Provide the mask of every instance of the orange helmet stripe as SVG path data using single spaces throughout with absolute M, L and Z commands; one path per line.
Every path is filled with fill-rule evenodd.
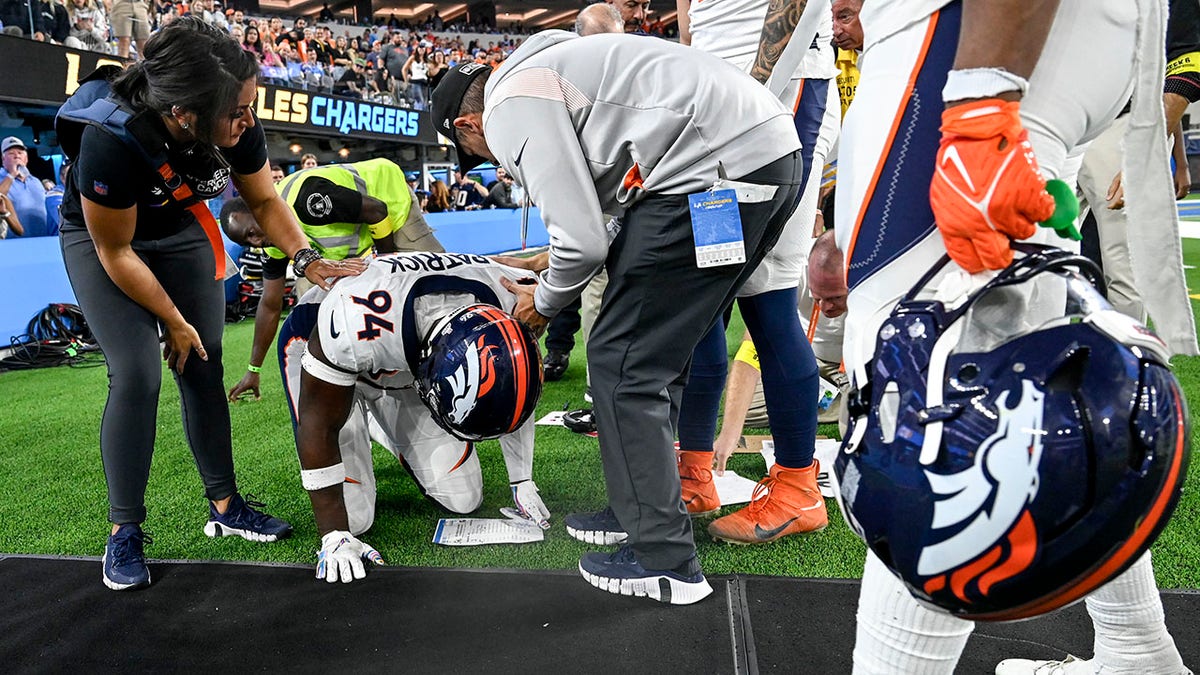
M 516 320 L 510 315 L 497 308 L 489 306 L 480 306 L 477 310 L 478 314 L 496 325 L 509 346 L 508 350 L 515 379 L 516 391 L 516 399 L 519 403 L 524 401 L 530 387 L 528 380 L 528 370 L 529 366 L 528 355 L 524 347 L 520 327 L 515 324 Z M 513 418 L 509 425 L 508 432 L 514 431 L 520 422 L 521 412 L 521 405 L 515 408 Z

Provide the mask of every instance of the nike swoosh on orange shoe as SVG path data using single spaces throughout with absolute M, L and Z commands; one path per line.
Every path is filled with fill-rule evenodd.
M 784 522 L 780 527 L 764 530 L 759 524 L 755 523 L 755 535 L 758 539 L 763 541 L 771 539 L 777 536 L 799 517 L 794 517 Z

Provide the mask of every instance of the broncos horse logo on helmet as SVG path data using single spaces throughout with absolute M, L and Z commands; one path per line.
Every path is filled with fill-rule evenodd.
M 999 404 L 997 430 L 982 443 L 971 466 L 953 475 L 924 470 L 935 497 L 931 530 L 950 533 L 946 538 L 923 547 L 918 560 L 918 573 L 933 577 L 923 587 L 928 593 L 948 585 L 946 573 L 977 559 L 986 561 L 977 572 L 981 587 L 1010 577 L 1026 568 L 1030 561 L 1027 553 L 1036 550 L 1035 529 L 1027 507 L 1036 497 L 1039 485 L 1039 467 L 1043 447 L 1041 443 L 1045 394 L 1030 380 L 1022 380 L 1020 394 L 1009 390 Z M 1016 399 L 1013 408 L 1008 407 L 1008 399 Z M 960 576 L 964 583 L 971 579 Z
M 464 361 L 448 380 L 454 394 L 448 417 L 453 424 L 463 424 L 475 407 L 478 399 L 487 395 L 495 381 L 495 356 L 496 346 L 485 344 L 486 340 L 485 336 L 480 336 L 478 340 L 468 345 Z
M 467 441 L 489 440 L 514 431 L 526 421 L 535 409 L 542 388 L 542 366 L 536 340 L 527 328 L 510 315 L 491 305 L 479 304 L 459 308 L 437 322 L 422 347 L 422 356 L 416 372 L 416 384 L 422 400 L 440 426 L 455 437 Z
M 1183 486 L 1189 450 L 1189 419 L 1179 384 L 1169 370 L 1166 346 L 1147 328 L 1113 310 L 1102 296 L 1101 274 L 1088 259 L 1048 247 L 1018 245 L 1023 256 L 956 305 L 923 294 L 949 260 L 931 269 L 888 315 L 878 333 L 875 351 L 849 398 L 850 425 L 834 468 L 839 481 L 837 495 L 850 524 L 920 602 L 970 620 L 1008 620 L 1030 617 L 1068 605 L 1120 574 L 1148 548 L 1170 517 Z M 1022 313 L 1012 311 L 1024 301 L 1039 305 Z

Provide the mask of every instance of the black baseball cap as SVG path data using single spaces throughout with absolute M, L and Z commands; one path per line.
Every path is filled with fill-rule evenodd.
M 301 223 L 309 225 L 326 225 L 334 223 L 362 223 L 362 196 L 355 190 L 338 185 L 327 179 L 319 176 L 312 176 L 304 179 L 293 201 L 293 207 Z
M 462 172 L 468 171 L 485 162 L 484 158 L 469 153 L 459 145 L 453 122 L 457 118 L 463 97 L 475 79 L 491 71 L 490 66 L 473 62 L 468 62 L 456 66 L 446 72 L 441 81 L 432 94 L 432 113 L 437 131 L 451 140 L 456 148 Z

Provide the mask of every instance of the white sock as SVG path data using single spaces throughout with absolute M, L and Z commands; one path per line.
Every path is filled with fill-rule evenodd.
M 906 674 L 953 673 L 975 623 L 924 608 L 911 595 L 899 579 L 872 553 L 868 551 L 858 606 L 856 640 L 853 656 L 854 673 L 872 675 L 888 673 Z
M 1093 664 L 1097 673 L 1149 673 L 1157 675 L 1189 673 L 1165 625 L 1164 611 L 1154 577 L 1150 551 L 1146 552 L 1138 561 L 1121 575 L 1095 591 L 1086 598 L 1086 605 L 1093 622 L 1095 631 Z

